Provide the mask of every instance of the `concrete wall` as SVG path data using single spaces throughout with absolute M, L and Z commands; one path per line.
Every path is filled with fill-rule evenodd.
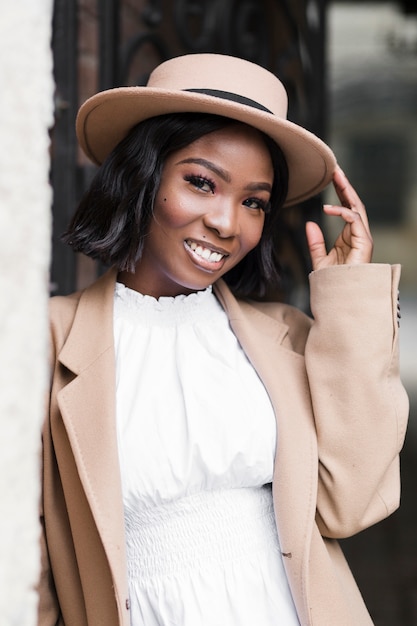
M 47 312 L 50 235 L 49 141 L 48 128 L 52 125 L 53 101 L 52 58 L 50 47 L 52 0 L 11 0 L 0 4 L 0 320 L 0 625 L 5 626 L 30 626 L 36 623 L 37 597 L 35 591 L 39 570 L 38 540 L 39 536 L 38 512 L 40 433 L 47 380 Z

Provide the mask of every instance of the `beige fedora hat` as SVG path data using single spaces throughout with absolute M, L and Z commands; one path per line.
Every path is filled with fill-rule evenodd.
M 250 125 L 269 135 L 284 152 L 289 167 L 289 189 L 285 205 L 295 204 L 319 193 L 331 180 L 336 164 L 335 156 L 329 147 L 316 136 L 302 127 L 287 120 L 287 95 L 284 87 L 274 74 L 251 62 L 231 56 L 207 53 L 186 55 L 173 58 L 159 65 L 151 74 L 147 86 L 116 88 L 101 92 L 88 99 L 81 107 L 77 116 L 76 129 L 79 142 L 86 155 L 96 164 L 101 164 L 114 147 L 123 139 L 136 124 L 146 119 L 163 114 L 179 112 L 198 112 L 222 115 Z

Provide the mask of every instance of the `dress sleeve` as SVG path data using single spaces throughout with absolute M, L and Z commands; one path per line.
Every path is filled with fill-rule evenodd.
M 408 398 L 400 380 L 399 369 L 399 330 L 397 310 L 400 267 L 380 264 L 352 265 L 337 266 L 316 271 L 310 275 L 311 308 L 314 319 L 306 344 L 305 357 L 317 432 L 319 457 L 319 473 L 317 503 L 317 524 L 323 536 L 338 538 L 350 536 L 390 515 L 398 507 L 400 495 L 399 455 L 404 439 L 408 414 Z

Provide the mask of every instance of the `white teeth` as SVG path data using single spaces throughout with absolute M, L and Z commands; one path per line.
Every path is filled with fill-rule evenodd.
M 188 240 L 187 244 L 195 253 L 203 258 L 212 262 L 218 262 L 225 256 L 218 252 L 212 251 L 208 248 L 204 248 L 200 245 L 196 244 L 196 242 Z

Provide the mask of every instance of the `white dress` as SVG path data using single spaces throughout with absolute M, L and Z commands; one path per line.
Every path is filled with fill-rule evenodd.
M 271 489 L 276 441 L 276 421 L 268 395 L 230 328 L 227 317 L 210 288 L 187 296 L 153 298 L 116 284 L 114 318 L 117 388 L 116 396 L 118 437 L 125 519 L 132 626 L 299 626 L 283 565 L 274 518 Z

